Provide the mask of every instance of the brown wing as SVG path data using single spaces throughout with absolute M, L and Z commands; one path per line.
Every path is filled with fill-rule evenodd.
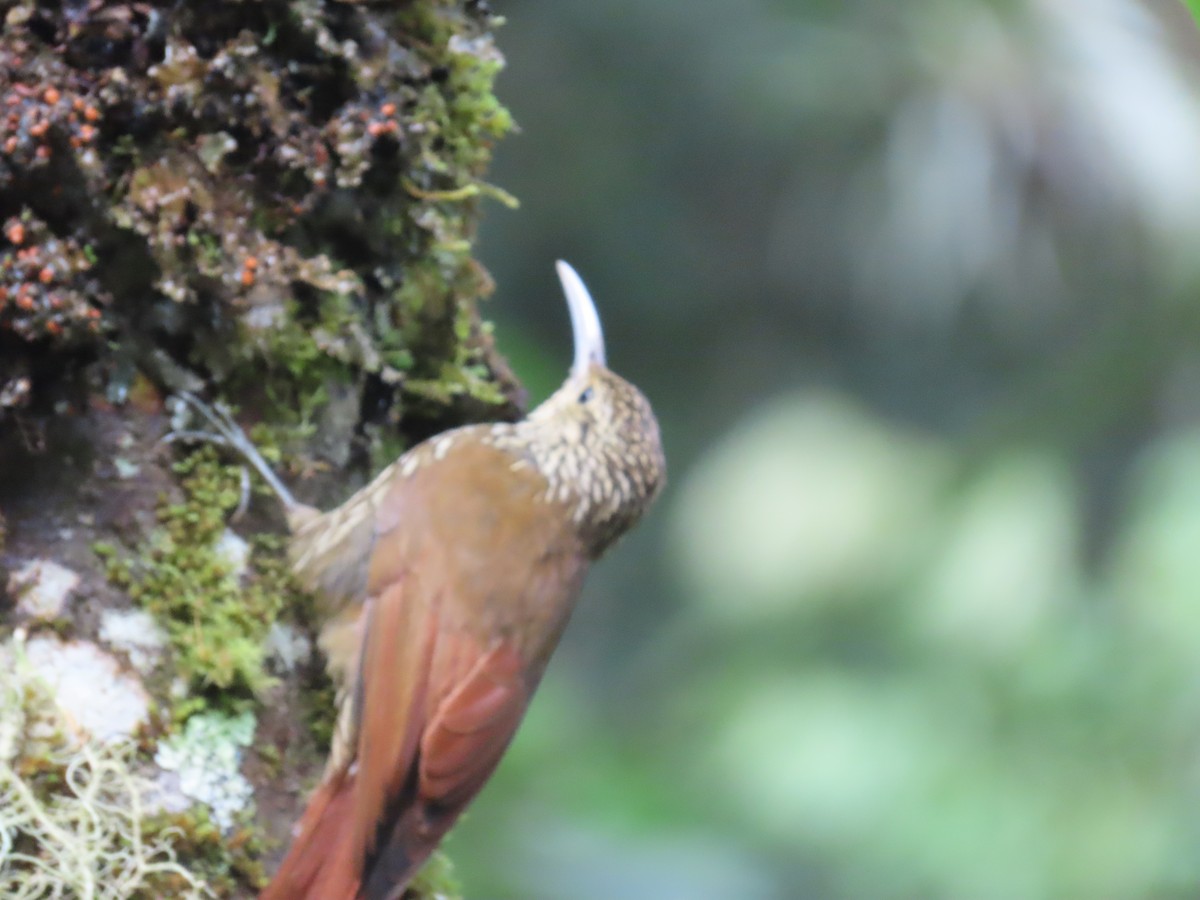
M 477 646 L 468 648 L 477 661 L 438 706 L 422 735 L 417 793 L 425 804 L 442 808 L 466 802 L 482 787 L 501 757 L 524 714 L 528 699 L 524 662 L 508 643 L 498 641 L 488 649 Z
M 363 893 L 365 897 L 394 897 L 493 772 L 516 730 L 577 594 L 586 562 L 565 509 L 547 502 L 545 480 L 529 468 L 515 467 L 511 455 L 478 443 L 464 443 L 405 479 L 398 479 L 380 504 L 368 590 L 373 592 L 361 663 L 358 717 L 355 842 L 365 858 Z

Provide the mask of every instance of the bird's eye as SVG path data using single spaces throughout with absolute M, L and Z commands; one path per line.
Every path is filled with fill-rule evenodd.
M 593 398 L 593 388 L 589 386 L 579 395 L 578 402 L 581 403 L 587 403 Z

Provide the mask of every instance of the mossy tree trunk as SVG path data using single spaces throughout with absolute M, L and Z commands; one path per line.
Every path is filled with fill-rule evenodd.
M 494 143 L 511 125 L 491 90 L 502 61 L 490 38 L 496 21 L 483 2 L 208 1 L 204 3 L 0 0 L 0 488 L 0 642 L 52 632 L 61 644 L 92 642 L 142 681 L 157 705 L 137 732 L 135 766 L 146 767 L 191 718 L 212 711 L 253 723 L 255 737 L 238 762 L 255 791 L 233 828 L 195 829 L 177 851 L 181 863 L 192 861 L 218 895 L 252 893 L 263 834 L 279 848 L 320 766 L 320 721 L 329 715 L 318 661 L 306 661 L 304 604 L 290 591 L 280 555 L 282 520 L 261 497 L 234 529 L 249 541 L 249 568 L 229 560 L 226 526 L 240 495 L 238 468 L 210 451 L 190 455 L 157 443 L 171 423 L 170 395 L 183 389 L 229 402 L 307 502 L 327 506 L 343 498 L 407 444 L 453 423 L 515 417 L 524 401 L 476 310 L 491 281 L 470 253 L 481 197 L 509 198 L 482 180 Z M 129 646 L 105 637 L 109 610 L 149 610 L 165 638 L 164 652 L 135 668 Z M 29 602 L 31 561 L 51 561 L 77 576 L 57 608 Z M 265 648 L 289 621 L 295 626 L 298 660 Z M 0 765 L 29 765 L 15 750 Z

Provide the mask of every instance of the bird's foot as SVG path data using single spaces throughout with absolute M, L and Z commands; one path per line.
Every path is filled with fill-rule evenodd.
M 272 469 L 254 444 L 235 420 L 229 410 L 220 403 L 208 404 L 190 392 L 182 391 L 172 397 L 175 401 L 172 419 L 173 426 L 178 422 L 180 427 L 175 427 L 161 439 L 161 443 L 208 443 L 233 450 L 248 464 L 255 469 L 277 496 L 284 507 L 289 523 L 295 518 L 306 516 L 308 508 L 298 502 Z M 235 517 L 243 512 L 249 498 L 249 477 L 243 468 L 242 497 Z M 189 410 L 204 421 L 204 428 L 198 429 L 183 427 L 188 424 L 186 414 Z

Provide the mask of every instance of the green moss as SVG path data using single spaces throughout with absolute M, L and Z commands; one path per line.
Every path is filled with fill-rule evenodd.
M 448 172 L 457 169 L 463 174 L 478 176 L 490 161 L 492 143 L 507 134 L 514 127 L 511 115 L 495 96 L 493 83 L 503 67 L 503 59 L 494 48 L 488 34 L 466 39 L 457 11 L 457 4 L 432 1 L 412 5 L 400 18 L 407 31 L 431 49 L 432 60 L 447 76 L 438 84 L 429 86 L 422 98 L 421 108 L 427 125 L 436 128 L 446 150 L 440 163 Z M 503 24 L 501 19 L 492 19 L 491 25 Z
M 379 355 L 370 347 L 349 297 L 327 291 L 307 304 L 291 298 L 282 304 L 278 318 L 270 327 L 262 329 L 254 340 L 238 340 L 237 360 L 226 379 L 225 391 L 257 404 L 264 418 L 250 430 L 250 435 L 268 463 L 278 465 L 286 448 L 293 453 L 316 433 L 322 412 L 329 401 L 332 388 L 350 386 L 362 371 L 379 370 Z
M 238 725 L 241 746 L 255 727 L 248 711 L 274 680 L 265 667 L 266 633 L 280 611 L 290 602 L 302 606 L 309 600 L 292 586 L 283 539 L 277 535 L 260 535 L 250 541 L 245 575 L 238 577 L 236 561 L 219 549 L 228 517 L 241 498 L 238 467 L 221 465 L 213 448 L 203 448 L 174 466 L 181 478 L 182 500 L 160 502 L 157 529 L 129 561 L 110 544 L 98 543 L 92 547 L 104 563 L 110 582 L 122 587 L 164 626 L 174 651 L 174 674 L 184 680 L 189 690 L 171 706 L 170 719 L 188 726 L 160 745 L 157 760 L 163 767 L 196 766 L 211 768 L 201 754 L 188 751 L 204 722 L 211 731 L 225 721 Z M 200 803 L 185 813 L 155 816 L 143 823 L 144 839 L 154 845 L 169 838 L 173 853 L 187 868 L 165 869 L 130 897 L 183 896 L 188 878 L 202 880 L 216 896 L 233 896 L 264 885 L 262 837 L 251 823 L 251 812 L 240 814 L 231 831 L 224 832 Z
M 118 548 L 109 542 L 97 541 L 92 546 L 92 550 L 102 561 L 107 581 L 114 586 L 123 589 L 128 589 L 133 582 L 132 568 L 128 559 L 120 555 Z
M 261 833 L 247 825 L 237 827 L 226 835 L 209 817 L 204 807 L 199 805 L 184 813 L 156 815 L 145 821 L 143 828 L 148 840 L 170 839 L 177 856 L 186 862 L 190 874 L 202 880 L 215 895 L 223 897 L 242 895 L 247 888 L 257 890 L 265 886 L 267 879 L 261 860 L 267 850 Z M 158 891 L 144 894 L 145 899 L 179 896 L 180 884 L 162 875 L 152 886 Z
M 419 145 L 403 185 L 415 201 L 398 224 L 414 250 L 393 300 L 397 319 L 404 323 L 405 347 L 415 348 L 415 364 L 403 384 L 406 392 L 423 403 L 445 408 L 464 395 L 485 405 L 502 406 L 506 400 L 475 348 L 476 299 L 490 292 L 491 285 L 470 257 L 481 196 L 491 196 L 510 206 L 516 203 L 510 196 L 480 180 L 491 158 L 494 142 L 513 129 L 512 117 L 494 94 L 494 81 L 504 64 L 488 33 L 470 34 L 461 21 L 458 3 L 426 2 L 414 4 L 399 16 L 403 28 L 417 40 L 430 66 L 445 76 L 422 87 L 412 116 Z
M 307 322 L 299 315 L 299 305 L 294 300 L 285 305 L 285 321 L 268 332 L 266 349 L 267 367 L 266 392 L 280 418 L 305 431 L 311 429 L 315 412 L 328 402 L 328 387 L 331 382 L 348 383 L 351 379 L 349 364 L 362 363 L 338 339 L 351 327 L 354 320 L 345 298 L 328 293 L 320 299 L 316 320 Z
M 332 681 L 325 672 L 315 673 L 312 682 L 307 685 L 303 698 L 303 719 L 312 736 L 316 747 L 328 748 L 331 744 L 338 714 L 336 699 L 336 690 Z
M 163 624 L 175 653 L 175 671 L 189 686 L 188 696 L 175 705 L 175 718 L 179 720 L 212 704 L 229 710 L 242 709 L 274 681 L 264 667 L 265 637 L 270 626 L 286 603 L 296 597 L 280 543 L 263 537 L 251 545 L 246 576 L 238 577 L 235 561 L 219 549 L 227 517 L 240 501 L 240 480 L 237 468 L 220 464 L 210 447 L 186 457 L 174 467 L 182 477 L 182 502 L 161 501 L 158 512 L 159 528 L 136 554 L 137 566 L 120 558 L 112 547 L 98 544 L 94 549 L 104 559 L 109 578 Z

